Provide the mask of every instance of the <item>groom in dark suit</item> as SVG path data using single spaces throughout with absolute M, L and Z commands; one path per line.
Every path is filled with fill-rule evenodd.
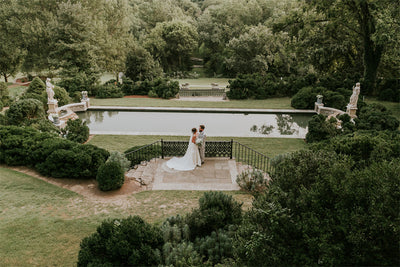
M 202 142 L 200 146 L 199 147 L 199 151 L 201 160 L 201 164 L 204 164 L 205 156 L 205 143 L 206 135 L 204 131 L 205 127 L 204 125 L 200 125 L 199 127 L 199 131 L 198 138 L 202 140 Z

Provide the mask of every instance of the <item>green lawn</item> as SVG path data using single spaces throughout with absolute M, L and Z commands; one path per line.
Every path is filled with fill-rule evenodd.
M 20 95 L 29 87 L 25 86 L 18 86 L 14 87 L 10 87 L 8 88 L 9 90 L 9 94 L 11 97 L 15 97 Z
M 263 100 L 234 100 L 223 102 L 197 101 L 189 101 L 171 100 L 148 98 L 124 98 L 102 99 L 91 98 L 90 101 L 91 105 L 96 106 L 115 106 L 138 107 L 191 107 L 196 108 L 200 107 L 209 108 L 248 108 L 271 109 L 293 109 L 290 105 L 290 98 L 274 98 Z
M 280 154 L 284 154 L 303 149 L 306 145 L 302 139 L 280 138 L 257 138 L 235 137 L 232 138 L 228 137 L 208 137 L 208 140 L 230 140 L 232 139 L 252 148 L 259 152 L 264 154 L 271 158 L 272 158 Z M 132 135 L 95 135 L 89 142 L 89 143 L 110 151 L 118 151 L 123 152 L 129 148 L 135 146 L 146 145 L 161 139 L 166 140 L 181 140 L 185 141 L 188 140 L 188 136 L 154 136 Z
M 36 178 L 15 171 L 0 167 L 0 266 L 75 266 L 81 240 L 95 231 L 98 225 L 107 218 L 124 218 L 130 215 L 138 215 L 152 223 L 160 223 L 169 216 L 186 213 L 198 206 L 198 200 L 204 192 L 196 191 L 147 191 L 131 195 L 122 201 L 112 203 L 94 202 L 70 191 L 45 182 Z M 227 192 L 247 207 L 251 206 L 251 196 L 240 192 Z

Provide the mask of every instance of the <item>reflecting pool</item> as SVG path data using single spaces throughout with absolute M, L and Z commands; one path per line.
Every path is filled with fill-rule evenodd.
M 88 111 L 77 114 L 81 119 L 87 122 L 91 134 L 110 134 L 133 135 L 190 135 L 192 127 L 197 127 L 203 123 L 206 127 L 206 132 L 208 136 L 240 137 L 272 137 L 305 138 L 307 131 L 307 125 L 313 114 L 255 114 L 231 113 L 173 112 L 147 112 L 125 111 L 99 111 Z

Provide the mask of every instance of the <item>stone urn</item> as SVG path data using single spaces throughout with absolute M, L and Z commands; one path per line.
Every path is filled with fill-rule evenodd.
M 323 96 L 321 95 L 317 95 L 317 104 L 322 104 L 322 102 Z

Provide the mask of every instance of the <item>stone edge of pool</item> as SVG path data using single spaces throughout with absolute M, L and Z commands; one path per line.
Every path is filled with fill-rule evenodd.
M 224 108 L 190 108 L 168 107 L 133 107 L 111 106 L 90 106 L 87 110 L 118 111 L 127 111 L 146 112 L 150 111 L 155 112 L 192 112 L 215 113 L 238 113 L 261 114 L 269 114 L 273 113 L 288 114 L 316 114 L 316 110 L 308 110 L 286 109 L 246 109 Z

